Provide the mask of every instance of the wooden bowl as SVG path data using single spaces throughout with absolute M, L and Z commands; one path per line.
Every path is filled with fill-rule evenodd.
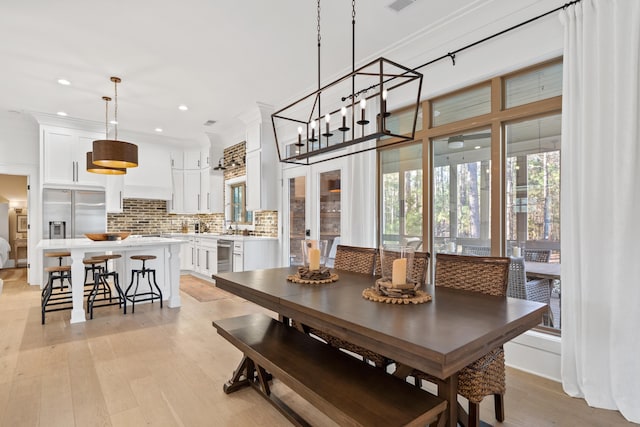
M 110 233 L 86 233 L 85 236 L 91 240 L 94 241 L 121 240 L 125 239 L 132 233 L 128 232 L 112 232 Z

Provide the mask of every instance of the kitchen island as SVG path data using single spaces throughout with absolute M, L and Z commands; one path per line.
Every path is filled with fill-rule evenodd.
M 116 241 L 93 241 L 87 238 L 41 240 L 37 246 L 43 257 L 45 252 L 65 250 L 71 252 L 71 271 L 73 283 L 81 283 L 84 279 L 84 268 L 83 259 L 91 256 L 108 253 L 119 254 L 123 256 L 116 260 L 114 269 L 119 273 L 121 287 L 125 290 L 131 279 L 131 269 L 140 267 L 139 262 L 130 260 L 130 255 L 156 255 L 156 259 L 148 262 L 148 267 L 156 270 L 157 282 L 169 307 L 173 308 L 181 305 L 179 289 L 180 275 L 180 246 L 186 241 L 176 238 L 150 237 L 130 237 L 124 240 Z M 71 313 L 71 323 L 77 323 L 86 321 L 84 305 L 84 286 L 72 286 L 72 293 L 73 307 Z

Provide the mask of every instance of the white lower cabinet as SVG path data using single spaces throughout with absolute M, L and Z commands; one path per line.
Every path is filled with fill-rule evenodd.
M 182 245 L 181 252 L 181 270 L 191 271 L 210 278 L 212 274 L 217 274 L 218 258 L 218 239 L 233 240 L 232 259 L 232 271 L 246 271 L 259 269 L 272 268 L 279 266 L 278 256 L 279 252 L 277 239 L 244 237 L 237 236 L 198 235 L 189 237 L 189 242 Z
M 197 250 L 198 254 L 198 265 L 196 271 L 201 274 L 209 277 L 213 274 L 217 274 L 217 240 L 208 238 L 200 238 Z
M 181 259 L 180 266 L 181 270 L 193 271 L 195 267 L 196 263 L 195 242 L 195 238 L 191 237 L 188 242 L 181 245 Z

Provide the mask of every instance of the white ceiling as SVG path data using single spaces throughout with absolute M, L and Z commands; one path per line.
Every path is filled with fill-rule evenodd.
M 247 0 L 243 1 L 193 0 L 173 1 L 153 0 L 112 0 L 108 2 L 92 0 L 23 0 L 2 1 L 0 8 L 0 109 L 49 113 L 64 111 L 74 118 L 99 122 L 104 120 L 103 95 L 113 96 L 113 85 L 108 78 L 115 75 L 123 79 L 118 88 L 120 129 L 153 134 L 156 126 L 165 130 L 161 135 L 185 139 L 200 138 L 204 132 L 216 133 L 237 120 L 238 116 L 256 105 L 257 101 L 280 107 L 314 89 L 317 85 L 316 2 L 312 0 Z M 388 7 L 394 0 L 367 0 L 356 3 L 356 62 L 373 58 L 386 48 L 431 25 L 441 25 L 458 14 L 488 4 L 492 0 L 417 0 L 398 13 Z M 322 77 L 334 77 L 351 69 L 351 2 L 344 0 L 323 0 L 321 4 L 322 54 Z M 71 86 L 58 85 L 59 78 L 71 80 Z M 203 127 L 206 120 L 219 121 L 213 127 Z M 177 109 L 179 104 L 186 104 L 190 111 L 182 112 Z

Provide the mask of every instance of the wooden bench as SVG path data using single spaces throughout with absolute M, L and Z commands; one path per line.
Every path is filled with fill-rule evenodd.
M 269 381 L 272 375 L 341 425 L 368 426 L 422 426 L 439 421 L 437 425 L 444 425 L 447 402 L 379 369 L 358 360 L 264 314 L 253 314 L 244 316 L 214 321 L 213 325 L 221 335 L 244 353 L 243 359 L 224 389 L 227 394 L 246 386 L 251 386 L 259 392 L 295 425 L 305 426 L 310 425 L 270 391 Z

